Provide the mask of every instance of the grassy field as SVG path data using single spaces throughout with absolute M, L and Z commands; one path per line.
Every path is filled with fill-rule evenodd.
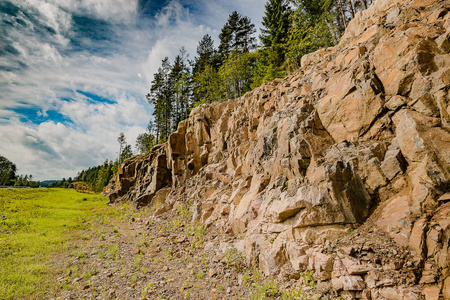
M 57 260 L 60 253 L 71 250 L 86 230 L 93 227 L 95 223 L 114 215 L 118 211 L 107 206 L 107 199 L 96 195 L 80 193 L 70 189 L 0 189 L 0 299 L 44 299 L 55 286 L 56 277 L 59 273 Z

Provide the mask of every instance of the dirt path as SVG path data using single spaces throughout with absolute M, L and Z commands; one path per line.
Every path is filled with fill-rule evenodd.
M 112 219 L 102 219 L 92 224 L 92 229 L 84 235 L 82 240 L 72 244 L 70 250 L 59 258 L 58 264 L 63 271 L 57 279 L 59 288 L 51 298 L 58 299 L 249 299 L 254 288 L 250 285 L 260 276 L 249 271 L 244 271 L 243 258 L 239 251 L 232 246 L 233 241 L 219 243 L 213 229 L 206 230 L 198 223 L 191 223 L 186 209 L 164 218 L 149 218 L 150 211 L 137 212 L 129 208 L 122 208 L 123 212 L 119 217 Z M 266 297 L 271 294 L 264 290 Z

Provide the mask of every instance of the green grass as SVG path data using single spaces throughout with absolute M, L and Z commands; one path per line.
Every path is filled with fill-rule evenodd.
M 0 299 L 43 299 L 52 289 L 56 283 L 55 277 L 60 271 L 57 262 L 58 255 L 63 255 L 73 248 L 73 242 L 81 239 L 85 230 L 92 227 L 106 217 L 116 215 L 114 209 L 106 206 L 107 199 L 96 195 L 82 194 L 70 189 L 0 189 Z

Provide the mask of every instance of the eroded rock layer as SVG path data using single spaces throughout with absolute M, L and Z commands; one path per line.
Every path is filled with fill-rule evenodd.
M 339 291 L 350 298 L 397 299 L 417 299 L 423 292 L 428 299 L 450 299 L 450 262 L 449 251 L 450 229 L 450 104 L 449 96 L 450 76 L 450 1 L 423 0 L 403 1 L 377 0 L 370 8 L 357 14 L 350 23 L 339 45 L 304 56 L 300 70 L 284 79 L 277 79 L 250 92 L 236 100 L 197 107 L 165 144 L 155 147 L 150 153 L 129 159 L 122 165 L 106 191 L 112 201 L 133 201 L 137 206 L 161 203 L 155 215 L 172 209 L 179 201 L 192 203 L 194 218 L 222 230 L 223 236 L 236 238 L 235 246 L 244 253 L 248 264 L 256 264 L 267 275 L 291 277 L 306 270 L 313 272 L 326 293 Z

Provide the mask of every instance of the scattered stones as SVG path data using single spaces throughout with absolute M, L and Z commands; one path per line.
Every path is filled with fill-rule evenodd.
M 364 282 L 360 276 L 341 276 L 341 277 L 333 279 L 332 280 L 332 284 L 334 289 L 337 291 L 343 290 L 348 291 L 360 291 L 364 290 L 365 286 Z

